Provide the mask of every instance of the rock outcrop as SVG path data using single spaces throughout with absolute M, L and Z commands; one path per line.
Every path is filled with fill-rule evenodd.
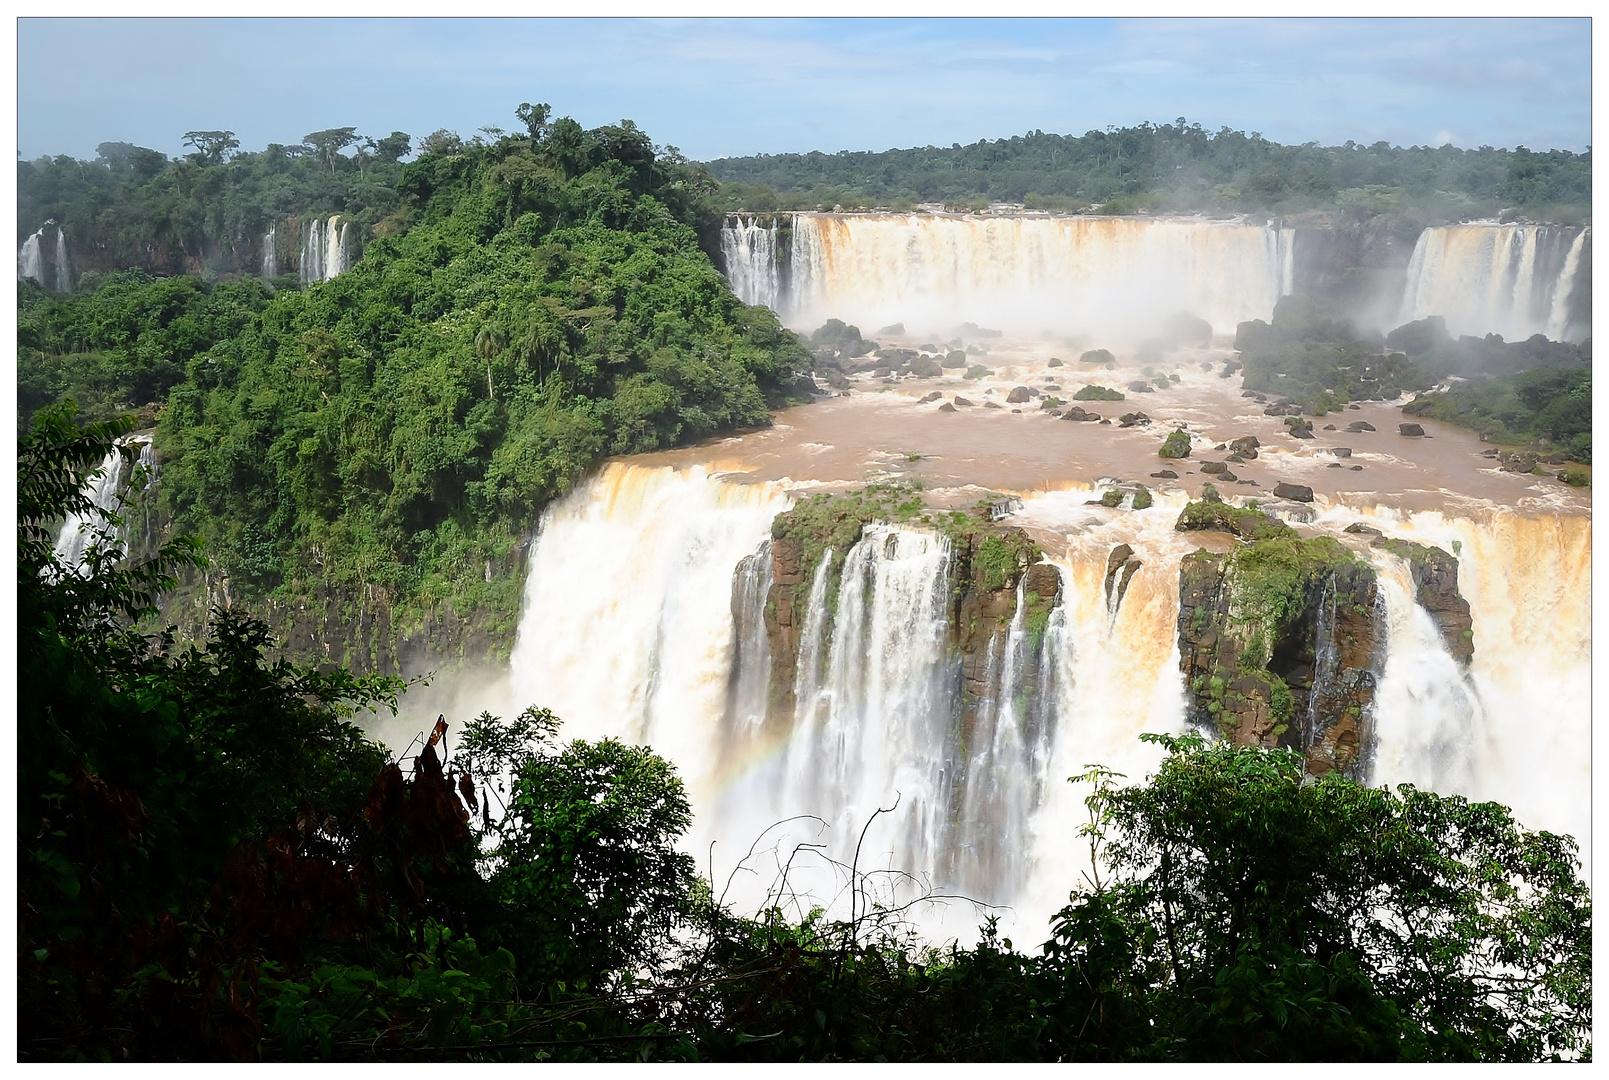
M 1458 559 L 1441 548 L 1381 537 L 1372 541 L 1372 547 L 1390 552 L 1406 560 L 1415 589 L 1415 600 L 1429 615 L 1452 656 L 1466 665 L 1474 658 L 1473 626 L 1470 605 L 1461 595 L 1458 585 Z
M 1372 704 L 1383 644 L 1376 573 L 1332 538 L 1301 539 L 1285 525 L 1283 533 L 1264 537 L 1225 555 L 1199 550 L 1182 561 L 1180 573 L 1179 648 L 1192 720 L 1242 745 L 1284 746 L 1305 754 L 1307 772 L 1319 776 L 1336 769 L 1361 778 L 1365 751 L 1372 738 Z

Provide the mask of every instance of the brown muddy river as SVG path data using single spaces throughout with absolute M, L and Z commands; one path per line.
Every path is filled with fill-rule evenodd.
M 1117 371 L 1084 366 L 1054 342 L 1011 340 L 995 344 L 981 361 L 995 370 L 982 381 L 956 377 L 880 379 L 868 374 L 852 376 L 850 394 L 775 413 L 773 427 L 680 449 L 632 457 L 636 465 L 694 466 L 802 488 L 836 488 L 892 479 L 919 480 L 943 503 L 944 489 L 981 488 L 1024 495 L 1092 484 L 1104 478 L 1145 483 L 1158 491 L 1197 495 L 1210 480 L 1227 496 L 1268 496 L 1280 481 L 1312 487 L 1316 494 L 1348 505 L 1389 505 L 1408 511 L 1481 504 L 1532 513 L 1589 513 L 1590 489 L 1570 489 L 1555 477 L 1502 472 L 1474 431 L 1401 414 L 1400 403 L 1367 403 L 1311 420 L 1313 439 L 1290 436 L 1283 418 L 1264 415 L 1264 403 L 1243 396 L 1239 377 L 1218 377 L 1232 350 L 1183 349 L 1167 355 L 1154 369 L 1180 376 L 1170 388 L 1135 394 L 1126 385 L 1143 377 L 1140 363 L 1119 352 Z M 1026 386 L 1066 401 L 1087 382 L 1122 390 L 1126 401 L 1073 403 L 1113 421 L 1109 424 L 1060 420 L 1039 409 L 1038 398 L 1019 405 L 1006 404 L 1012 387 Z M 1229 451 L 1214 448 L 1248 434 L 1261 443 L 1258 458 L 1229 465 L 1241 483 L 1224 483 L 1201 471 L 1202 462 L 1222 462 Z M 1189 430 L 1193 447 L 1188 459 L 1167 461 L 1156 454 L 1163 440 L 1176 426 Z M 1152 419 L 1150 425 L 1122 428 L 1118 416 L 1138 410 Z M 1424 437 L 1402 436 L 1397 426 L 1406 421 L 1422 425 Z M 1375 431 L 1347 432 L 1345 427 L 1361 419 Z M 975 404 L 944 412 L 957 395 Z M 936 390 L 943 397 L 923 405 L 919 400 Z M 1162 470 L 1174 470 L 1178 479 L 1153 478 Z M 1048 365 L 1055 355 L 1063 355 L 1064 366 Z

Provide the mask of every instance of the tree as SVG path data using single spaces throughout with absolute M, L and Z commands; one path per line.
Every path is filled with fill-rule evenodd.
M 331 173 L 335 171 L 339 152 L 359 139 L 355 127 L 349 126 L 315 132 L 305 135 L 302 141 L 324 161 Z
M 376 159 L 381 163 L 394 164 L 409 153 L 411 148 L 411 137 L 405 132 L 393 131 L 390 135 L 373 142 Z
M 461 745 L 466 772 L 479 777 L 487 804 L 484 848 L 490 880 L 500 902 L 501 943 L 516 955 L 522 984 L 538 988 L 550 979 L 598 986 L 619 975 L 657 967 L 666 956 L 674 932 L 690 910 L 694 870 L 691 858 L 674 847 L 692 820 L 685 792 L 673 766 L 649 750 L 609 740 L 555 746 L 558 718 L 534 707 L 509 724 L 485 713 L 465 728 Z M 501 787 L 507 798 L 491 795 L 489 781 Z M 495 797 L 501 806 L 494 817 L 489 804 Z
M 1297 754 L 1206 742 L 1192 736 L 1144 736 L 1171 751 L 1156 775 L 1144 785 L 1120 789 L 1102 769 L 1090 772 L 1091 885 L 1057 916 L 1046 955 L 1111 988 L 1117 1041 L 1156 1039 L 1150 1054 L 1199 1060 L 1272 1059 L 1537 1060 L 1590 1054 L 1590 902 L 1571 838 L 1520 829 L 1504 807 L 1415 790 L 1369 789 L 1335 774 L 1314 781 Z
M 197 152 L 193 157 L 199 164 L 221 164 L 227 152 L 238 147 L 240 144 L 233 131 L 189 131 L 184 134 L 184 144 L 195 148 Z
M 545 103 L 533 105 L 529 103 L 521 103 L 515 110 L 516 117 L 527 130 L 532 140 L 540 140 L 546 134 L 548 118 L 551 114 L 551 106 Z
M 462 140 L 456 132 L 443 128 L 429 134 L 422 139 L 420 145 L 420 153 L 425 155 L 434 154 L 450 154 L 459 152 L 463 145 Z

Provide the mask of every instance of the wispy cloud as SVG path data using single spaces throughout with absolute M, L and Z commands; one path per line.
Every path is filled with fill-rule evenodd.
M 542 99 L 589 125 L 632 117 L 656 138 L 697 157 L 791 150 L 876 149 L 1001 137 L 1037 128 L 1070 133 L 1183 115 L 1213 128 L 1226 125 L 1293 142 L 1427 142 L 1457 132 L 1460 144 L 1584 147 L 1590 140 L 1590 24 L 1587 20 L 1073 19 L 255 20 L 22 20 L 19 25 L 19 139 L 21 152 L 90 155 L 98 141 L 122 138 L 178 153 L 183 130 L 232 127 L 247 146 L 294 141 L 307 131 L 348 123 L 375 132 L 511 125 L 514 104 Z M 61 56 L 73 56 L 73 78 L 59 77 Z

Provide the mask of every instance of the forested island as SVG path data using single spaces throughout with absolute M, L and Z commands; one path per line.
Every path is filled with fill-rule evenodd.
M 19 162 L 20 242 L 50 221 L 71 243 L 67 276 L 19 274 L 19 1053 L 25 1060 L 1088 1060 L 1526 1060 L 1590 1058 L 1590 901 L 1572 838 L 1524 829 L 1498 804 L 1305 774 L 1300 754 L 1189 735 L 1154 737 L 1164 764 L 1142 784 L 1091 766 L 1080 839 L 1098 854 L 1038 942 L 1006 940 L 986 906 L 978 945 L 926 946 L 863 865 L 845 868 L 855 905 L 848 919 L 791 906 L 785 875 L 764 911 L 742 915 L 679 844 L 692 815 L 677 769 L 648 747 L 574 738 L 539 703 L 515 718 L 450 716 L 399 757 L 353 723 L 409 689 L 407 653 L 506 660 L 520 604 L 523 550 L 543 511 L 609 456 L 660 450 L 769 424 L 772 410 L 809 403 L 856 364 L 933 374 L 987 369 L 962 347 L 901 351 L 838 321 L 807 338 L 734 294 L 718 263 L 726 211 L 1018 204 L 1057 212 L 1321 213 L 1384 230 L 1491 215 L 1572 225 L 1589 214 L 1590 153 L 1296 146 L 1179 123 L 922 150 L 689 162 L 628 122 L 591 129 L 524 103 L 514 132 L 435 133 L 422 141 L 330 128 L 294 146 L 242 153 L 231 132 L 192 132 L 186 158 L 108 142 L 96 162 Z M 1503 448 L 1590 464 L 1590 342 L 1455 337 L 1434 317 L 1374 334 L 1315 297 L 1292 295 L 1234 336 L 1243 386 L 1294 418 L 1417 392 L 1405 410 L 1469 426 Z M 812 557 L 853 542 L 873 514 L 904 521 L 924 511 L 873 497 L 815 500 L 772 528 Z M 999 539 L 987 504 L 945 519 L 1001 593 L 1031 546 Z M 279 272 L 290 223 L 340 237 L 350 261 L 331 277 Z M 113 453 L 136 470 L 135 432 L 151 437 L 160 466 L 103 507 L 83 483 Z M 82 562 L 64 561 L 53 542 L 69 518 L 93 536 Z M 1110 352 L 1067 353 L 1104 372 Z M 1220 512 L 1192 502 L 1179 527 Z M 1123 400 L 1100 386 L 1076 401 Z

